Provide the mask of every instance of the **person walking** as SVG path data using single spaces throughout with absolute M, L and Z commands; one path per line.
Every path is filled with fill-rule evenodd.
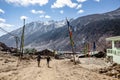
M 46 60 L 47 58 L 47 66 L 50 67 L 49 64 L 51 60 L 50 56 L 47 56 Z
M 37 57 L 38 67 L 40 67 L 40 65 L 41 55 L 39 53 Z

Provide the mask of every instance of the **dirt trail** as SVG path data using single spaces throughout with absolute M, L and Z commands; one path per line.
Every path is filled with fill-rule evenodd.
M 104 75 L 99 74 L 95 72 L 93 72 L 90 70 L 86 69 L 82 67 L 81 68 L 82 64 L 78 65 L 74 65 L 70 62 L 67 60 L 55 60 L 53 59 L 50 64 L 50 67 L 52 68 L 48 68 L 46 64 L 46 60 L 42 60 L 41 63 L 41 67 L 37 67 L 37 62 L 35 60 L 27 61 L 23 61 L 18 68 L 17 66 L 16 68 L 16 60 L 18 59 L 11 59 L 15 61 L 12 62 L 4 63 L 5 59 L 0 57 L 0 80 L 117 80 L 119 79 L 115 79 Z

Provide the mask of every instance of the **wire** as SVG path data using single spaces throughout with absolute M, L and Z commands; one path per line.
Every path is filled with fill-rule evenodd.
M 16 36 L 7 31 L 0 27 L 1 30 L 7 33 L 12 36 L 16 37 Z
M 0 27 L 1 30 L 14 37 L 15 39 L 16 37 L 18 41 L 20 41 L 19 37 L 13 34 L 12 34 L 9 32 Z

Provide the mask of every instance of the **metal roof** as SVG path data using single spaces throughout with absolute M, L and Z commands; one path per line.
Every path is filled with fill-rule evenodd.
M 120 36 L 116 36 L 112 37 L 106 38 L 107 41 L 120 41 Z

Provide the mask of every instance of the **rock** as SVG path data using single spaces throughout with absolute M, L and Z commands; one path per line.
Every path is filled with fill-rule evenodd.
M 112 67 L 115 66 L 117 66 L 117 63 L 113 63 Z
M 120 79 L 120 74 L 117 74 L 117 78 Z
M 99 70 L 99 73 L 103 74 L 116 78 L 120 79 L 120 65 L 115 63 L 113 65 L 108 67 L 109 68 L 104 68 Z
M 7 59 L 5 59 L 4 63 L 8 63 L 10 61 Z
M 99 73 L 106 73 L 108 71 L 104 69 L 100 69 Z
M 10 53 L 10 48 L 6 45 L 4 43 L 0 42 L 0 51 L 9 51 Z

